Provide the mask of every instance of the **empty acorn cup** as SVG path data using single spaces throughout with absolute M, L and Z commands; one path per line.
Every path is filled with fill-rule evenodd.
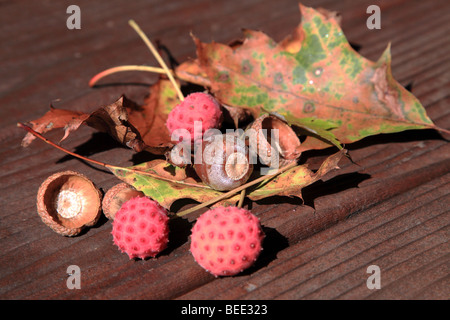
M 74 236 L 80 233 L 83 228 L 95 225 L 99 219 L 101 214 L 101 204 L 102 194 L 92 181 L 82 174 L 72 171 L 64 171 L 52 175 L 43 182 L 38 191 L 37 198 L 37 211 L 44 223 L 57 233 L 66 236 Z
M 299 137 L 291 127 L 282 119 L 272 114 L 265 114 L 254 120 L 246 130 L 246 134 L 249 139 L 251 150 L 257 154 L 258 154 L 261 163 L 270 167 L 282 167 L 292 162 L 297 160 L 300 156 L 299 148 L 301 144 Z

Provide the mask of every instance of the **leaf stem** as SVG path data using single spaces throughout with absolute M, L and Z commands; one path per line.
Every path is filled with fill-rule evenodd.
M 238 208 L 242 208 L 244 200 L 245 200 L 246 193 L 246 189 L 244 189 L 241 191 L 240 198 L 240 199 L 237 206 Z
M 152 177 L 156 179 L 187 186 L 202 188 L 211 189 L 209 186 L 193 183 L 186 182 L 163 177 L 152 173 L 136 169 L 117 166 L 112 165 L 108 164 L 95 160 L 85 157 L 70 151 L 56 144 L 43 136 L 34 130 L 30 127 L 22 123 L 18 123 L 17 126 L 24 129 L 38 138 L 42 140 L 48 144 L 68 154 L 85 161 L 107 168 L 111 170 L 119 170 L 131 172 Z
M 450 134 L 450 130 L 445 129 L 440 127 L 435 126 L 432 128 L 438 131 L 440 131 L 447 134 Z
M 196 211 L 202 208 L 206 207 L 229 197 L 258 183 L 272 178 L 296 166 L 297 162 L 295 161 L 281 168 L 273 174 L 269 175 L 264 175 L 260 177 L 241 186 L 227 192 L 215 198 L 188 209 L 175 214 L 180 217 Z
M 129 20 L 130 25 L 138 34 L 150 50 L 160 65 L 164 70 L 169 79 L 173 85 L 178 95 L 180 100 L 183 101 L 184 97 L 182 93 L 180 88 L 174 78 L 172 73 L 154 46 L 142 30 L 137 24 L 134 20 Z
M 122 65 L 124 66 L 119 66 L 110 68 L 103 71 L 99 73 L 93 77 L 91 79 L 89 82 L 89 86 L 92 87 L 101 79 L 107 76 L 118 72 L 131 71 L 141 71 L 157 73 L 164 74 L 166 73 L 164 69 L 158 67 L 137 65 Z

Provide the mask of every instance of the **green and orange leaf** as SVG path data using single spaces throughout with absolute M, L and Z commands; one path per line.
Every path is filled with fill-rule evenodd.
M 302 145 L 302 151 L 355 142 L 365 137 L 381 133 L 391 133 L 411 129 L 436 128 L 427 115 L 419 100 L 398 83 L 392 76 L 390 48 L 389 46 L 378 61 L 373 62 L 359 55 L 351 46 L 342 32 L 335 15 L 328 14 L 323 10 L 319 11 L 300 5 L 303 20 L 290 36 L 278 43 L 260 31 L 244 30 L 245 39 L 241 45 L 233 47 L 215 42 L 205 43 L 194 37 L 197 48 L 197 62 L 200 68 L 203 83 L 205 74 L 209 79 L 211 90 L 220 101 L 227 105 L 250 109 L 255 116 L 270 112 L 278 114 L 285 118 L 288 123 L 305 129 L 312 133 Z
M 275 178 L 257 185 L 252 189 L 248 191 L 248 197 L 252 200 L 258 200 L 275 195 L 302 198 L 302 189 L 323 178 L 327 174 L 335 169 L 339 169 L 338 164 L 347 151 L 343 149 L 338 152 L 330 156 L 326 159 L 324 161 L 316 172 L 310 170 L 307 165 L 300 165 L 280 174 Z
M 225 192 L 217 191 L 198 181 L 191 176 L 187 168 L 182 168 L 173 166 L 165 160 L 158 159 L 127 168 L 112 167 L 110 169 L 118 178 L 140 190 L 147 196 L 161 204 L 165 208 L 169 209 L 174 202 L 179 199 L 192 199 L 201 203 L 205 203 L 222 196 Z M 302 197 L 301 190 L 305 187 L 323 178 L 326 174 L 335 169 L 338 169 L 338 163 L 347 150 L 340 150 L 339 152 L 327 158 L 322 164 L 318 171 L 314 173 L 305 165 L 299 165 L 279 174 L 274 177 L 272 176 L 261 182 L 249 187 L 246 195 L 252 200 L 258 200 L 276 195 Z M 239 195 L 233 195 L 214 204 L 215 206 L 220 205 L 235 205 L 239 199 Z M 146 172 L 150 173 L 154 176 L 143 174 Z M 250 180 L 249 184 L 253 184 Z
M 206 202 L 220 196 L 222 192 L 214 190 L 202 183 L 195 180 L 189 173 L 186 168 L 176 167 L 164 160 L 157 159 L 131 167 L 122 169 L 120 168 L 114 168 L 110 169 L 116 177 L 133 186 L 138 190 L 142 191 L 147 196 L 151 198 L 167 209 L 177 200 L 182 199 L 191 199 L 200 202 Z M 239 195 L 228 199 L 223 200 L 218 204 L 227 205 L 235 204 L 239 199 Z M 151 173 L 159 177 L 165 178 L 165 180 L 157 178 L 134 171 L 133 170 Z

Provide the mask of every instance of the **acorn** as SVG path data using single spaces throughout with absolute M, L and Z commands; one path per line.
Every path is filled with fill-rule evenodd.
M 123 203 L 135 197 L 145 197 L 145 194 L 141 191 L 136 190 L 133 186 L 127 183 L 119 183 L 110 189 L 106 192 L 102 202 L 102 209 L 104 214 L 108 219 L 113 220 L 117 212 L 122 206 Z
M 245 183 L 249 178 L 253 171 L 253 165 L 249 158 L 249 153 L 244 141 L 240 139 L 234 134 L 216 134 L 207 138 L 199 145 L 195 148 L 194 155 L 194 170 L 203 182 L 214 189 L 220 191 L 224 191 L 233 189 Z
M 82 174 L 72 171 L 65 171 L 53 174 L 44 181 L 38 190 L 37 199 L 37 210 L 39 215 L 44 223 L 57 233 L 66 236 L 74 236 L 80 233 L 83 228 L 95 225 L 101 216 L 101 204 L 102 194 L 92 181 Z
M 299 150 L 301 143 L 299 138 L 295 131 L 282 119 L 272 114 L 264 114 L 251 123 L 246 130 L 246 135 L 249 141 L 250 150 L 256 154 L 257 154 L 262 164 L 272 167 L 283 167 L 296 160 L 300 157 L 301 153 Z

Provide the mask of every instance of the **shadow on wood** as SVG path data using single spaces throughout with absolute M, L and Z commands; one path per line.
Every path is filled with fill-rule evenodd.
M 247 276 L 267 266 L 268 264 L 276 259 L 278 253 L 289 246 L 288 239 L 281 234 L 274 228 L 262 226 L 263 231 L 266 235 L 263 241 L 263 249 L 260 254 L 254 265 L 234 277 Z

